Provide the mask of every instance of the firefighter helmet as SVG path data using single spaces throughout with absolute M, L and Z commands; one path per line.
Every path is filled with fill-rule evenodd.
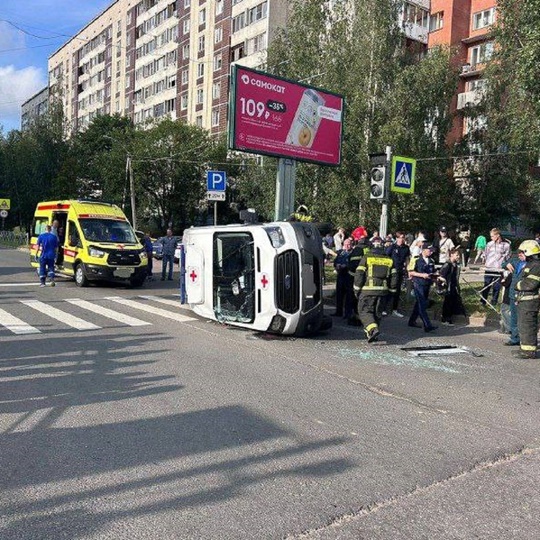
M 526 257 L 528 257 L 540 254 L 540 245 L 534 240 L 525 240 L 519 246 L 518 250 L 524 253 Z

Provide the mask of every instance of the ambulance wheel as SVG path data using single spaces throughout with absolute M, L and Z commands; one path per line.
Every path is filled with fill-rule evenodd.
M 84 270 L 82 264 L 78 264 L 75 268 L 75 281 L 77 286 L 80 287 L 86 287 L 88 284 L 88 280 L 86 276 L 85 275 Z

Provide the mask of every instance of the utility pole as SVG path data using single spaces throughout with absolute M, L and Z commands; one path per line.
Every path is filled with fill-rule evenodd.
M 126 172 L 128 176 L 129 180 L 130 192 L 131 199 L 132 221 L 132 225 L 133 229 L 137 229 L 136 215 L 135 198 L 134 182 L 131 156 L 128 152 L 126 163 Z

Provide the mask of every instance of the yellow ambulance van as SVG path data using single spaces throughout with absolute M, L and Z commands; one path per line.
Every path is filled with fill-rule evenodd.
M 47 224 L 53 225 L 53 232 L 59 236 L 59 247 L 56 268 L 58 274 L 73 277 L 78 286 L 84 287 L 91 281 L 114 281 L 128 283 L 134 286 L 141 286 L 145 281 L 147 269 L 147 259 L 146 254 L 126 216 L 118 206 L 104 202 L 89 200 L 63 200 L 38 203 L 35 213 L 31 232 L 30 249 L 31 265 L 36 268 L 40 266 L 35 257 L 37 250 L 37 237 L 44 231 Z

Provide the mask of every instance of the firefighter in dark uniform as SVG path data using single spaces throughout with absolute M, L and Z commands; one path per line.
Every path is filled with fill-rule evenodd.
M 538 312 L 540 308 L 540 245 L 534 240 L 526 240 L 519 246 L 518 251 L 523 252 L 526 257 L 526 264 L 521 272 L 521 276 L 515 287 L 518 319 L 518 326 L 520 338 L 520 350 L 519 355 L 521 358 L 530 359 L 536 358 L 538 325 Z
M 380 332 L 379 326 L 383 304 L 388 294 L 396 293 L 397 279 L 397 273 L 392 258 L 386 255 L 383 246 L 382 238 L 372 238 L 372 248 L 361 259 L 355 273 L 354 284 L 355 292 L 359 293 L 358 302 L 358 316 L 363 325 L 369 343 L 377 340 Z
M 355 241 L 357 242 L 350 255 L 348 261 L 348 270 L 350 277 L 351 286 L 354 282 L 356 270 L 361 260 L 369 250 L 369 247 L 367 241 L 367 233 L 363 227 L 360 227 L 354 230 L 352 235 Z M 357 302 L 353 302 L 354 313 L 352 315 L 348 320 L 348 324 L 352 326 L 360 326 L 360 321 L 358 317 L 358 306 Z M 354 297 L 354 291 L 352 293 Z

